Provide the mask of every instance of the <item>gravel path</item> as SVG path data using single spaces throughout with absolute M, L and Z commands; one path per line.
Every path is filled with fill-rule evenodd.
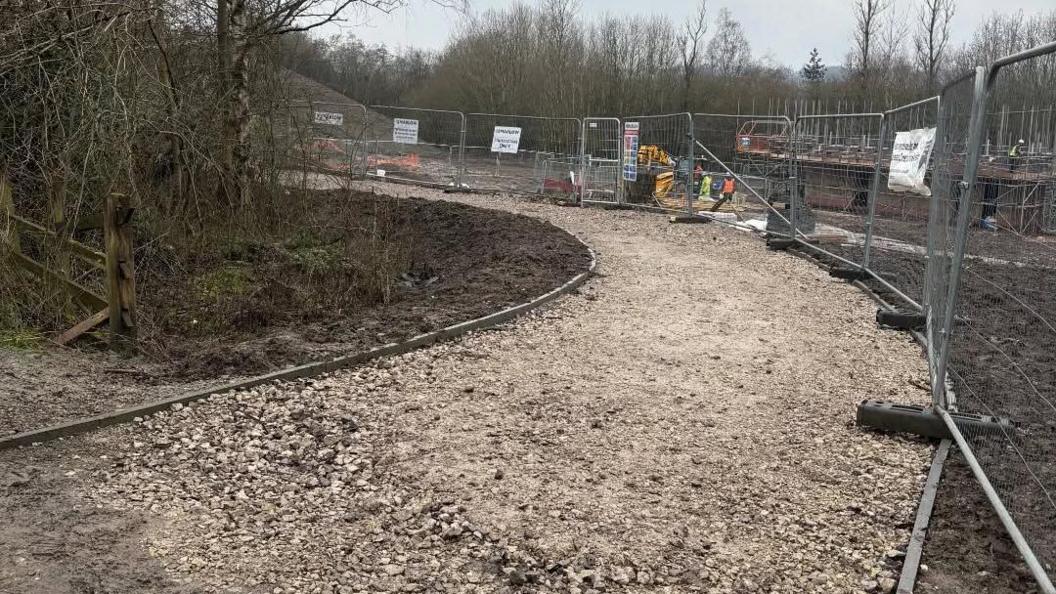
M 167 577 L 195 591 L 222 592 L 868 592 L 891 591 L 931 453 L 923 442 L 862 432 L 853 425 L 854 405 L 866 396 L 922 403 L 927 373 L 918 349 L 904 335 L 877 330 L 869 299 L 793 256 L 767 252 L 758 238 L 718 225 L 673 226 L 655 214 L 558 207 L 484 196 L 457 196 L 458 201 L 538 215 L 584 238 L 600 253 L 599 275 L 579 293 L 503 328 L 327 377 L 268 387 L 212 400 L 53 448 L 52 456 L 71 464 L 88 507 L 144 517 L 140 541 Z M 0 456 L 0 471 L 23 464 L 40 449 Z M 428 190 L 379 185 L 386 192 L 423 196 Z

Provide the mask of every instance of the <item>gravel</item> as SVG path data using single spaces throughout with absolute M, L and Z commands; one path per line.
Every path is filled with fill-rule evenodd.
M 600 254 L 599 275 L 578 293 L 506 326 L 326 377 L 283 383 L 217 397 L 101 433 L 72 448 L 105 448 L 109 457 L 86 470 L 81 494 L 92 507 L 146 517 L 142 545 L 169 576 L 202 592 L 887 592 L 892 590 L 930 459 L 925 442 L 861 431 L 853 424 L 854 405 L 865 397 L 924 403 L 927 372 L 918 348 L 904 335 L 877 329 L 869 299 L 792 255 L 767 252 L 758 238 L 718 225 L 672 225 L 656 214 L 559 207 L 497 197 L 444 194 L 445 198 L 540 216 L 586 239 Z M 389 193 L 442 197 L 425 189 L 369 184 Z

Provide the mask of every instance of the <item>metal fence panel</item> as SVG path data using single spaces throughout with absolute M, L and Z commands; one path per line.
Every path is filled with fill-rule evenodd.
M 918 193 L 895 191 L 890 188 L 890 173 L 895 142 L 898 133 L 937 128 L 940 97 L 934 97 L 885 112 L 884 136 L 881 145 L 881 166 L 877 191 L 870 204 L 871 221 L 869 222 L 868 271 L 878 283 L 873 289 L 880 292 L 888 302 L 907 311 L 918 312 L 922 309 L 926 261 L 930 197 Z M 935 184 L 933 175 L 926 183 Z
M 368 176 L 415 183 L 420 185 L 452 187 L 462 184 L 462 146 L 465 127 L 465 117 L 461 112 L 418 108 L 387 106 L 370 106 L 380 116 L 372 119 L 369 140 L 370 148 L 366 172 Z
M 811 115 L 797 118 L 793 130 L 793 148 L 797 189 L 793 198 L 801 200 L 790 214 L 800 232 L 814 234 L 810 241 L 802 244 L 852 267 L 864 268 L 868 251 L 870 214 L 872 198 L 878 192 L 882 139 L 884 135 L 884 115 L 877 113 L 855 114 Z
M 475 113 L 466 114 L 466 129 L 464 151 L 464 182 L 470 189 L 521 194 L 550 193 L 572 196 L 578 195 L 576 178 L 580 168 L 582 121 L 576 118 L 561 118 Z
M 700 156 L 698 162 L 704 172 L 704 179 L 711 178 L 711 187 L 701 187 L 698 193 L 698 208 L 724 221 L 736 221 L 754 228 L 781 235 L 789 233 L 788 207 L 793 186 L 791 178 L 790 143 L 793 125 L 789 117 L 779 116 L 718 114 L 695 113 L 693 117 L 695 138 Z M 735 197 L 732 203 L 724 203 L 720 197 L 723 178 L 728 174 L 735 177 Z
M 583 122 L 581 164 L 579 179 L 581 202 L 585 204 L 590 203 L 615 204 L 620 202 L 622 187 L 623 141 L 623 124 L 619 118 L 585 118 Z
M 690 113 L 628 117 L 624 118 L 624 126 L 638 131 L 638 143 L 637 158 L 624 163 L 629 170 L 624 174 L 624 194 L 626 202 L 672 210 L 691 212 L 704 204 L 698 204 L 698 188 L 700 177 L 695 172 L 693 121 Z
M 345 174 L 361 173 L 366 157 L 366 146 L 364 141 L 367 129 L 367 109 L 362 105 L 313 101 L 308 103 L 295 103 L 290 106 L 290 115 L 287 130 L 283 138 L 278 143 L 288 165 L 303 170 L 312 169 Z
M 996 494 L 998 512 L 1045 593 L 1053 591 L 1050 575 L 1056 563 L 1056 325 L 1056 245 L 1046 233 L 1045 204 L 1056 185 L 1056 155 L 1041 129 L 1024 128 L 1021 145 L 1019 134 L 1008 135 L 1007 102 L 1029 101 L 1056 104 L 1056 42 L 1037 54 L 1013 57 L 998 63 L 989 73 L 985 95 L 989 100 L 976 103 L 971 137 L 964 160 L 966 172 L 957 209 L 958 225 L 949 281 L 953 290 L 948 303 L 956 306 L 956 322 L 942 328 L 948 337 L 941 355 L 960 411 L 1005 417 L 1015 422 L 1015 427 L 990 430 L 962 427 L 959 435 L 977 463 L 977 479 Z

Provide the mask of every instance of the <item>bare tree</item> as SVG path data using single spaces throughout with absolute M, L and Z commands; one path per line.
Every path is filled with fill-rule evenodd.
M 731 12 L 725 8 L 721 8 L 718 14 L 715 34 L 709 43 L 707 49 L 707 55 L 709 66 L 714 73 L 724 78 L 730 78 L 743 75 L 747 72 L 751 64 L 751 48 L 740 23 L 733 18 Z
M 697 71 L 701 52 L 701 45 L 707 30 L 707 0 L 700 0 L 696 13 L 687 19 L 683 25 L 683 30 L 677 39 L 681 54 L 683 81 L 683 93 L 682 110 L 688 110 L 692 83 Z
M 881 16 L 893 5 L 893 0 L 856 0 L 853 8 L 855 19 L 854 46 L 852 50 L 851 65 L 860 79 L 863 86 L 868 86 L 871 81 L 871 71 L 874 65 L 876 48 L 881 27 Z
M 955 0 L 923 0 L 918 17 L 916 33 L 914 37 L 915 52 L 917 65 L 926 78 L 926 89 L 929 94 L 935 91 L 936 83 L 945 55 L 950 36 L 950 25 L 956 9 Z

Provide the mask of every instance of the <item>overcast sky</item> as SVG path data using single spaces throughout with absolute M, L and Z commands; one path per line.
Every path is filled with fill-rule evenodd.
M 756 57 L 769 55 L 778 63 L 797 66 L 805 61 L 811 49 L 816 46 L 827 64 L 841 64 L 852 42 L 852 0 L 708 0 L 709 19 L 713 18 L 720 7 L 728 7 L 743 25 Z M 322 35 L 350 32 L 367 42 L 406 47 L 412 46 L 435 50 L 443 47 L 460 18 L 455 12 L 441 8 L 429 0 L 408 0 L 408 5 L 388 15 L 368 10 L 340 25 L 330 25 L 318 31 Z M 1056 0 L 957 0 L 957 13 L 954 19 L 954 44 L 959 45 L 966 40 L 979 22 L 994 11 L 1034 13 L 1056 9 Z M 580 0 L 580 14 L 587 19 L 606 13 L 621 15 L 646 14 L 662 14 L 679 23 L 695 9 L 695 0 L 656 2 L 637 0 Z M 470 0 L 470 9 L 476 13 L 513 4 L 503 0 Z M 895 0 L 898 7 L 910 19 L 909 8 L 919 6 L 920 0 Z

